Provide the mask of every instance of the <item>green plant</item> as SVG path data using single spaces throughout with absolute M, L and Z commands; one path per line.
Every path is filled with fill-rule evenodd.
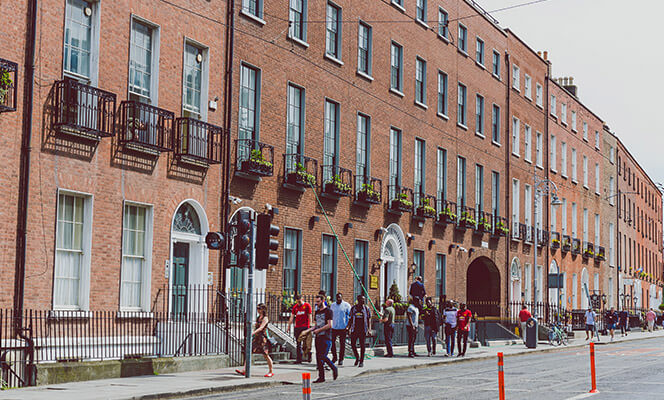
M 367 197 L 367 198 L 371 199 L 375 201 L 379 201 L 380 199 L 380 193 L 375 190 L 373 185 L 364 183 L 360 189 L 360 193 L 365 193 Z
M 485 217 L 481 217 L 479 221 L 479 225 L 482 229 L 486 231 L 490 231 L 491 229 L 491 224 L 487 218 Z
M 9 71 L 5 70 L 0 70 L 0 103 L 3 103 L 9 90 L 13 83 Z
M 664 303 L 663 303 L 659 305 L 659 309 L 663 311 L 664 311 Z
M 292 292 L 288 291 L 283 291 L 282 294 L 281 308 L 281 312 L 289 312 L 293 309 L 292 308 L 295 303 L 294 295 Z
M 302 181 L 313 186 L 314 185 L 316 184 L 316 177 L 312 174 L 308 173 L 304 165 L 300 163 L 295 163 L 296 169 L 295 173 L 299 178 Z
M 462 223 L 464 223 L 468 225 L 475 225 L 476 223 L 475 219 L 473 218 L 469 212 L 465 211 L 464 210 L 461 214 L 460 221 Z
M 398 286 L 395 281 L 390 287 L 388 295 L 388 299 L 392 299 L 395 303 L 400 303 L 402 299 L 399 290 Z
M 413 205 L 412 201 L 408 200 L 408 195 L 405 193 L 401 192 L 396 195 L 396 196 L 395 200 L 399 202 L 401 206 L 408 208 L 412 207 Z
M 351 191 L 351 189 L 350 185 L 343 183 L 339 175 L 333 175 L 331 179 L 326 182 L 326 184 L 334 185 L 334 186 L 337 191 L 347 193 Z
M 251 162 L 259 165 L 268 169 L 272 168 L 273 164 L 265 159 L 262 152 L 261 151 L 257 149 L 253 149 L 252 151 L 251 149 L 250 160 Z
M 501 233 L 506 235 L 509 233 L 509 229 L 503 221 L 500 221 L 496 226 L 497 231 Z

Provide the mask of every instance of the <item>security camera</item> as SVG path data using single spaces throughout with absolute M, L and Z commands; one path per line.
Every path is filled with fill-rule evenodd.
M 236 205 L 241 203 L 242 201 L 243 200 L 239 198 L 234 196 L 229 196 L 228 198 L 232 203 Z
M 265 206 L 265 210 L 269 213 L 272 209 L 272 205 L 268 203 L 266 203 Z
M 466 252 L 467 252 L 469 251 L 465 248 L 461 246 L 458 246 L 459 251 Z

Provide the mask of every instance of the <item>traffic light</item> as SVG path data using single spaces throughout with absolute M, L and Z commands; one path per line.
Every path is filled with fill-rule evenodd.
M 235 244 L 234 248 L 237 262 L 237 267 L 242 268 L 249 267 L 251 260 L 250 245 L 252 241 L 253 229 L 250 211 L 243 211 L 245 210 L 237 212 L 237 224 L 236 229 Z
M 208 249 L 215 250 L 222 250 L 226 249 L 226 240 L 224 234 L 220 232 L 208 232 L 205 239 L 206 244 Z
M 276 265 L 279 259 L 278 255 L 270 253 L 271 250 L 277 250 L 279 246 L 279 241 L 272 236 L 278 236 L 280 231 L 279 227 L 271 224 L 272 220 L 272 216 L 268 214 L 258 214 L 257 219 L 256 256 L 256 270 L 267 270 L 270 265 Z

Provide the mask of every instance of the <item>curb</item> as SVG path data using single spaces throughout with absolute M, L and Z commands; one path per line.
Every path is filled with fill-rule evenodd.
M 256 382 L 231 386 L 215 387 L 176 392 L 160 393 L 139 396 L 127 398 L 133 400 L 144 400 L 167 399 L 178 399 L 182 398 L 202 396 L 248 390 L 255 389 L 262 389 L 293 384 L 291 382 L 275 381 L 273 382 Z

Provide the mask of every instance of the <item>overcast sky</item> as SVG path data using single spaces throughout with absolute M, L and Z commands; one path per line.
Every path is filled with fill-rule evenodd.
M 661 16 L 664 9 L 664 0 L 633 0 L 628 2 L 615 0 L 549 0 L 544 2 L 510 10 L 492 13 L 502 26 L 512 30 L 537 51 L 548 50 L 554 78 L 573 76 L 578 87 L 580 100 L 596 114 L 601 117 L 618 136 L 653 180 L 664 183 L 664 136 L 659 124 L 664 117 L 662 106 L 664 54 L 661 41 L 664 36 L 664 23 Z M 525 0 L 475 0 L 488 11 L 530 1 Z

